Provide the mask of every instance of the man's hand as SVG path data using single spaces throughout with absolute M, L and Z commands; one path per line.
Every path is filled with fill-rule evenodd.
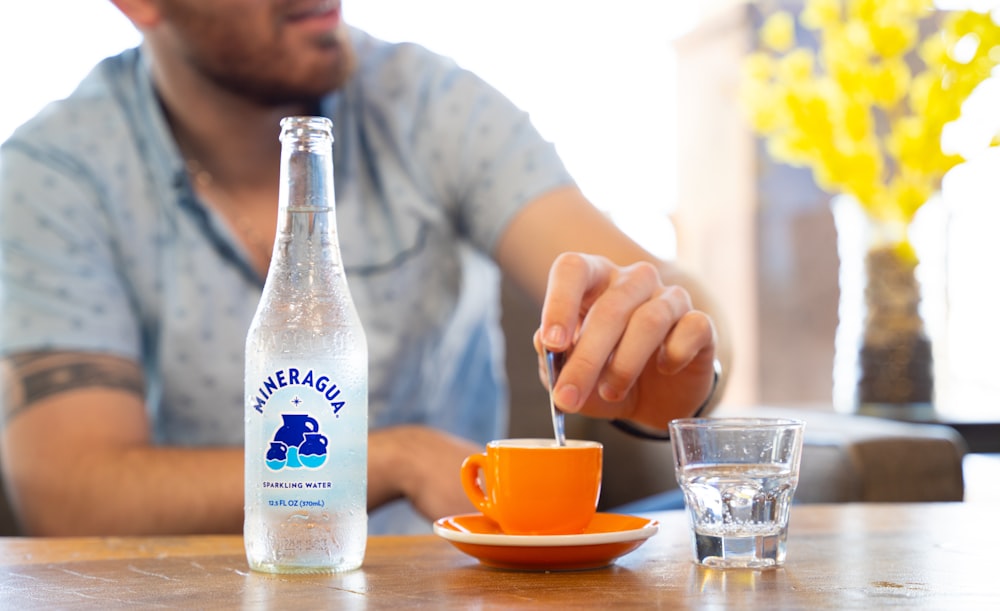
M 483 448 L 461 438 L 424 426 L 404 425 L 372 432 L 369 438 L 369 509 L 374 508 L 395 498 L 406 497 L 417 511 L 430 520 L 452 515 L 471 512 L 474 508 L 462 489 L 459 475 L 461 464 L 468 455 L 482 452 Z
M 659 260 L 623 233 L 604 213 L 592 206 L 576 187 L 557 188 L 538 197 L 515 216 L 497 244 L 496 257 L 505 273 L 543 306 L 541 328 L 534 338 L 534 346 L 539 355 L 539 372 L 545 384 L 542 348 L 569 353 L 557 383 L 555 398 L 561 410 L 605 418 L 623 418 L 663 430 L 671 419 L 691 415 L 709 396 L 715 374 L 713 361 L 718 358 L 725 373 L 730 365 L 728 338 L 711 298 L 698 281 L 672 263 Z M 719 388 L 725 387 L 725 377 L 721 378 Z
M 709 396 L 714 374 L 715 330 L 711 319 L 704 313 L 693 309 L 690 296 L 681 286 L 663 284 L 661 271 L 652 263 L 642 262 L 620 267 L 603 256 L 564 252 L 552 264 L 542 315 L 542 326 L 533 339 L 539 355 L 539 370 L 543 383 L 546 379 L 542 348 L 569 354 L 555 388 L 555 402 L 563 411 L 605 418 L 623 418 L 664 429 L 671 419 L 691 415 Z

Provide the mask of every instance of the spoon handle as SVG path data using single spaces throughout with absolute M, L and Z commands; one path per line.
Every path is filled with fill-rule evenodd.
M 565 427 L 565 415 L 555 406 L 554 399 L 554 389 L 557 378 L 565 360 L 565 353 L 556 353 L 545 349 L 545 353 L 549 384 L 549 400 L 554 432 L 557 445 L 562 446 L 566 446 Z

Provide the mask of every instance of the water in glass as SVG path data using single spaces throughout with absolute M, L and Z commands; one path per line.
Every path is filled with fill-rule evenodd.
M 772 464 L 695 464 L 683 468 L 677 476 L 686 497 L 686 503 L 694 530 L 693 538 L 697 562 L 709 566 L 718 565 L 763 568 L 780 565 L 784 562 L 788 525 L 789 508 L 798 479 L 787 466 Z

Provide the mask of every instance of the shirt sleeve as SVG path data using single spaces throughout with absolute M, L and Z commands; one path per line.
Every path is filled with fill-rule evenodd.
M 478 76 L 446 60 L 429 80 L 424 118 L 417 124 L 415 145 L 427 162 L 438 192 L 446 194 L 445 199 L 461 231 L 477 246 L 487 252 L 492 252 L 496 242 L 514 214 L 529 202 L 551 190 L 575 184 L 552 143 L 546 141 L 532 123 L 528 114 Z
M 103 207 L 101 186 L 78 157 L 19 138 L 16 134 L 0 148 L 0 355 L 33 350 L 67 350 L 108 352 L 137 359 L 140 352 L 140 330 L 128 290 L 116 270 L 116 241 L 110 238 L 110 217 Z

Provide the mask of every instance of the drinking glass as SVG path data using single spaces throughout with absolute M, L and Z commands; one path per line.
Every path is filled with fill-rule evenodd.
M 767 568 L 781 566 L 785 561 L 789 510 L 798 481 L 804 423 L 798 420 L 765 418 L 707 418 L 673 420 L 670 425 L 677 481 L 683 491 L 690 521 L 695 560 L 702 565 L 718 568 Z

